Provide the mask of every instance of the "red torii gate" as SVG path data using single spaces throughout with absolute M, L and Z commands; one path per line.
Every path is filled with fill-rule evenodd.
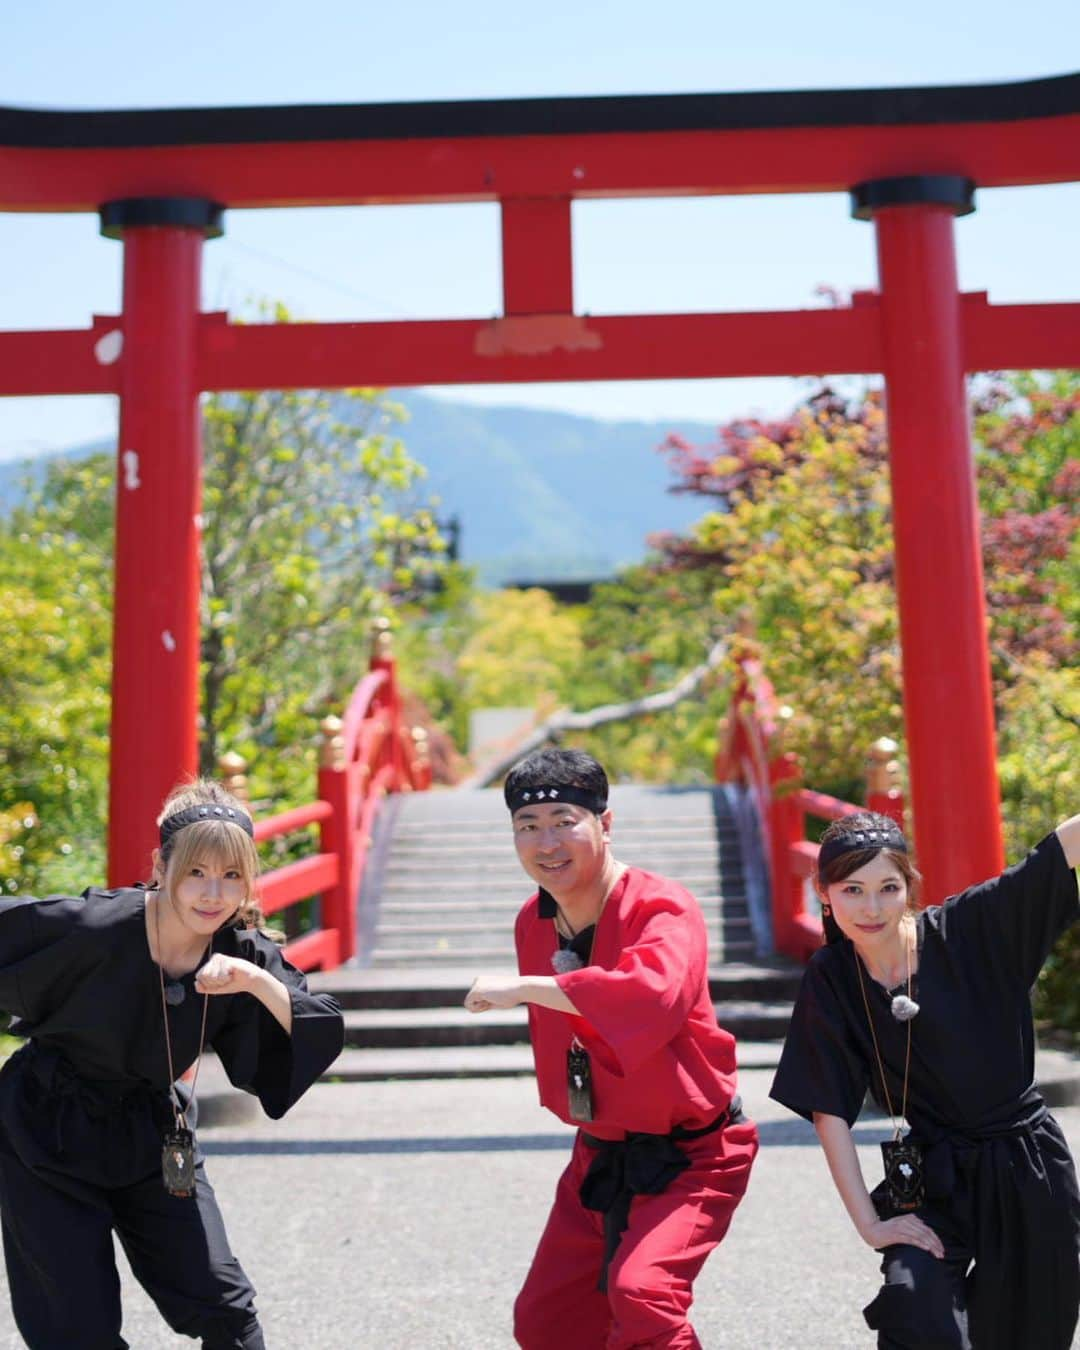
M 78 331 L 0 333 L 0 395 L 115 394 L 121 398 L 117 514 L 109 874 L 115 884 L 139 876 L 154 840 L 151 811 L 174 781 L 196 767 L 199 629 L 200 391 L 274 388 L 885 373 L 907 730 L 917 842 L 930 896 L 937 898 L 1000 868 L 1002 850 L 979 537 L 964 376 L 980 369 L 1080 366 L 1080 303 L 990 306 L 985 295 L 958 293 L 952 218 L 972 211 L 974 189 L 1080 180 L 1080 75 L 1004 85 L 884 90 L 82 113 L 0 109 L 0 210 L 100 212 L 102 233 L 124 242 L 123 313 Z M 850 191 L 854 214 L 876 230 L 880 288 L 832 311 L 580 317 L 573 312 L 570 207 L 576 198 Z M 202 240 L 221 234 L 223 210 L 299 206 L 485 201 L 501 205 L 504 316 L 493 320 L 240 326 L 199 308 Z

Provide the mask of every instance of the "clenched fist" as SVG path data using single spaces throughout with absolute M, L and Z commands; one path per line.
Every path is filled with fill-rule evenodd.
M 211 995 L 250 992 L 263 973 L 253 962 L 215 952 L 197 973 L 195 984 L 197 992 Z

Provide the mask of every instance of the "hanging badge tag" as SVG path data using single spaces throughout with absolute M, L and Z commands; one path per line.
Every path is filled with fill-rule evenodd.
M 574 1120 L 587 1122 L 593 1120 L 593 1107 L 590 1064 L 587 1052 L 579 1046 L 572 1046 L 567 1052 L 567 1078 L 569 1115 Z
M 162 1175 L 165 1189 L 171 1194 L 185 1199 L 195 1194 L 195 1155 L 193 1134 L 189 1129 L 177 1128 L 165 1133 L 162 1151 Z
M 885 1174 L 886 1189 L 890 1204 L 897 1212 L 910 1212 L 922 1205 L 925 1197 L 925 1181 L 922 1151 L 918 1145 L 908 1140 L 894 1140 L 881 1142 Z

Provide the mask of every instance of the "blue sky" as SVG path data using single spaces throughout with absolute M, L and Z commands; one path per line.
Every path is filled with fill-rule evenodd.
M 1080 66 L 1080 7 L 1071 0 L 1033 0 L 1026 4 L 915 0 L 887 7 L 837 0 L 734 5 L 725 0 L 512 3 L 412 0 L 376 5 L 338 0 L 157 0 L 152 6 L 129 0 L 37 0 L 36 5 L 0 6 L 0 104 L 60 108 L 106 108 L 861 87 L 1012 80 L 1065 73 Z M 872 230 L 848 219 L 846 197 L 837 196 L 585 203 L 575 208 L 576 303 L 579 310 L 610 313 L 783 308 L 814 304 L 815 286 L 868 287 L 874 283 Z M 469 317 L 494 313 L 499 308 L 498 219 L 494 206 L 230 212 L 225 237 L 206 248 L 204 304 L 239 311 L 261 299 L 281 299 L 303 318 Z M 1080 185 L 981 192 L 976 214 L 957 224 L 962 285 L 999 301 L 1080 298 Z M 92 313 L 115 313 L 119 308 L 120 247 L 99 237 L 95 217 L 0 215 L 0 329 L 86 326 Z M 683 382 L 444 390 L 451 397 L 559 408 L 607 417 L 702 418 L 717 421 L 749 411 L 780 412 L 799 396 L 793 381 Z M 107 436 L 115 426 L 115 402 L 100 399 L 0 400 L 0 459 Z

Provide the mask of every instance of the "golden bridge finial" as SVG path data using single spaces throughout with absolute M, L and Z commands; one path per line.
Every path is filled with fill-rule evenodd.
M 218 757 L 217 764 L 221 783 L 232 795 L 242 802 L 249 802 L 249 793 L 247 773 L 248 764 L 245 758 L 235 751 L 226 751 Z
M 383 615 L 375 618 L 372 622 L 372 661 L 388 661 L 393 659 L 393 637 L 390 619 Z
M 896 741 L 888 737 L 880 737 L 870 747 L 866 759 L 867 794 L 884 794 L 900 788 L 901 784 L 900 766 L 897 758 L 898 746 Z
M 327 715 L 320 724 L 321 737 L 319 763 L 321 768 L 342 772 L 346 767 L 345 744 L 342 733 L 343 725 L 342 719 L 334 715 Z

